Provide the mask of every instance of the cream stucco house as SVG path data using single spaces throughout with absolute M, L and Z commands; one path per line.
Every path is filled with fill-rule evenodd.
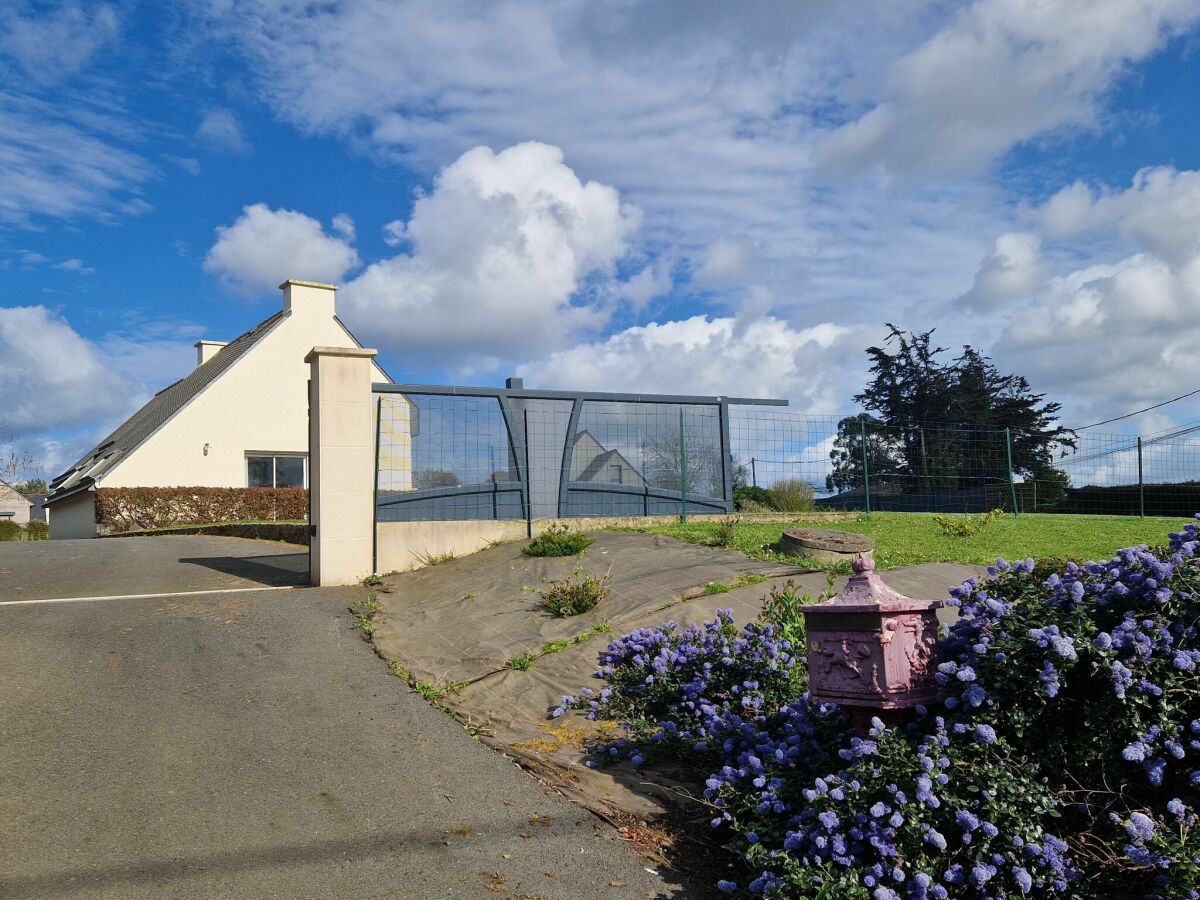
M 94 537 L 96 532 L 94 500 L 96 487 L 307 487 L 309 368 L 304 357 L 315 347 L 361 347 L 335 314 L 335 286 L 292 280 L 282 283 L 282 309 L 231 342 L 198 341 L 196 369 L 160 392 L 52 483 L 47 505 L 52 539 Z M 391 378 L 372 360 L 372 380 L 390 383 Z
M 0 521 L 10 521 L 23 526 L 28 524 L 31 518 L 31 501 L 6 482 L 0 480 Z

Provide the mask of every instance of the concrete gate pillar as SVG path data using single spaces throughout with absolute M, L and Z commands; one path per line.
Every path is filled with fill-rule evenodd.
M 310 494 L 310 580 L 313 585 L 347 585 L 357 583 L 373 572 L 374 520 L 374 422 L 371 383 L 373 349 L 316 347 L 304 359 L 310 364 L 309 482 Z

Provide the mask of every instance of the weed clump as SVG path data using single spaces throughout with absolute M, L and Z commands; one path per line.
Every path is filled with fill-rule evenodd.
M 567 525 L 557 524 L 551 526 L 533 539 L 521 550 L 524 554 L 533 557 L 561 557 L 577 555 L 592 543 L 592 539 L 582 532 L 572 532 Z
M 594 608 L 607 592 L 610 574 L 596 576 L 585 574 L 581 566 L 576 566 L 572 573 L 552 585 L 541 594 L 544 606 L 556 616 L 567 617 L 581 614 Z

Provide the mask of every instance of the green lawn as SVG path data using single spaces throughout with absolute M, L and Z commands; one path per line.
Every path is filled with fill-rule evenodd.
M 806 527 L 842 530 L 865 534 L 876 540 L 876 561 L 881 569 L 926 562 L 957 562 L 989 565 L 999 556 L 1009 560 L 1053 556 L 1080 561 L 1108 559 L 1116 549 L 1138 544 L 1166 544 L 1168 532 L 1179 531 L 1186 520 L 1174 518 L 1036 514 L 1026 514 L 1016 518 L 1007 515 L 988 524 L 983 530 L 967 538 L 947 534 L 928 513 L 872 513 L 833 519 L 826 517 L 799 518 L 789 523 L 756 523 L 744 519 L 735 525 L 734 546 L 757 558 L 790 559 L 776 552 L 782 530 Z M 719 525 L 713 521 L 697 521 L 638 529 L 700 543 L 711 543 Z

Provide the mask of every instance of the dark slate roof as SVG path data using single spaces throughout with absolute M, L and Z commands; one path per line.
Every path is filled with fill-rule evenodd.
M 219 350 L 215 356 L 180 380 L 162 390 L 71 467 L 50 484 L 49 502 L 92 485 L 117 463 L 148 438 L 187 403 L 203 391 L 235 363 L 284 317 L 285 313 L 280 311 L 243 334 Z

